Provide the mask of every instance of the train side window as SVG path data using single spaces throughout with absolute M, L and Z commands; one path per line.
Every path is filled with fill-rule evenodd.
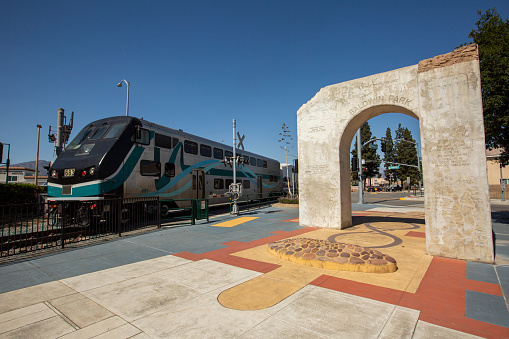
M 172 138 L 168 136 L 156 133 L 155 134 L 155 145 L 156 147 L 160 147 L 170 149 L 172 148 Z
M 225 157 L 228 158 L 229 158 L 233 157 L 233 153 L 230 151 L 225 151 Z
M 197 155 L 198 153 L 198 144 L 195 142 L 189 140 L 185 140 L 184 143 L 184 149 L 185 153 L 187 153 Z
M 224 180 L 220 178 L 215 178 L 214 181 L 214 189 L 224 189 Z
M 223 158 L 223 150 L 219 148 L 214 148 L 213 151 L 214 157 L 215 159 L 219 159 L 222 160 Z
M 140 165 L 140 174 L 143 176 L 155 176 L 159 177 L 161 172 L 161 166 L 160 162 L 156 161 L 145 160 L 141 160 Z
M 179 139 L 174 137 L 172 138 L 173 140 L 173 147 L 176 147 L 178 145 L 179 141 Z
M 200 144 L 200 155 L 206 157 L 211 157 L 212 155 L 212 150 L 211 146 L 206 145 L 202 144 Z
M 263 168 L 267 168 L 267 161 L 265 160 L 263 160 Z
M 250 181 L 248 180 L 244 180 L 242 183 L 244 189 L 250 189 Z
M 170 178 L 175 177 L 175 164 L 173 163 L 166 163 L 165 166 L 165 176 Z
M 135 131 L 135 132 L 133 136 L 134 142 L 144 145 L 149 145 L 150 143 L 150 133 L 147 129 L 139 128 Z
M 250 160 L 250 165 L 252 166 L 256 166 L 257 159 L 253 157 L 251 157 Z
M 196 175 L 193 174 L 192 179 L 192 184 L 193 190 L 196 190 L 197 187 L 196 182 L 197 180 Z
M 229 186 L 233 183 L 233 180 L 231 179 L 226 179 L 225 182 L 225 186 L 228 190 Z
M 257 167 L 262 167 L 262 160 L 261 159 L 257 159 Z
M 269 182 L 273 182 L 273 175 L 270 175 L 269 178 Z

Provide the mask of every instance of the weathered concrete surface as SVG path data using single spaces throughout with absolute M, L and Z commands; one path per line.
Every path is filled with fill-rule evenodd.
M 323 88 L 297 112 L 297 122 L 299 145 L 300 224 L 304 226 L 343 228 L 351 226 L 350 157 L 350 144 L 356 132 L 364 122 L 378 115 L 391 112 L 407 114 L 420 120 L 423 173 L 425 185 L 427 254 L 476 261 L 493 262 L 494 258 L 484 144 L 484 133 L 479 64 L 477 54 L 477 46 L 473 45 L 459 49 L 454 52 L 423 61 L 416 65 L 334 85 Z

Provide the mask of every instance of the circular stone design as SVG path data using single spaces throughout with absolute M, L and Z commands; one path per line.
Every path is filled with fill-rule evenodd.
M 321 240 L 306 238 L 292 238 L 270 243 L 268 245 L 268 251 L 273 254 L 281 258 L 289 261 L 314 267 L 336 270 L 360 272 L 373 273 L 391 273 L 397 271 L 397 264 L 395 259 L 376 250 L 356 245 L 341 243 L 333 243 L 326 240 Z M 316 251 L 304 251 L 300 252 L 288 251 L 289 247 L 294 248 L 311 248 Z M 344 251 L 340 251 L 341 247 Z

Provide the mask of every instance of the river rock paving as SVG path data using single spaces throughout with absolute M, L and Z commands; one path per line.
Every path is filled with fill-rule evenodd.
M 321 240 L 306 238 L 292 238 L 270 243 L 268 245 L 268 250 L 273 254 L 286 260 L 310 266 L 322 268 L 350 271 L 378 273 L 390 273 L 397 271 L 397 264 L 395 259 L 388 255 L 372 249 L 346 243 L 338 243 L 325 240 Z

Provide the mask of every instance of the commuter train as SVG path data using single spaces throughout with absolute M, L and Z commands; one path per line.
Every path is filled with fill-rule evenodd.
M 136 198 L 157 196 L 161 199 L 202 199 L 209 198 L 209 204 L 229 203 L 229 197 L 225 194 L 233 180 L 233 166 L 225 162 L 225 158 L 232 158 L 232 148 L 223 144 L 133 117 L 122 116 L 107 118 L 95 121 L 83 128 L 50 167 L 48 178 L 48 201 L 67 201 L 100 200 L 110 198 Z M 238 162 L 236 175 L 238 183 L 242 183 L 243 195 L 268 194 L 282 191 L 281 171 L 279 162 L 250 152 L 236 150 Z M 180 207 L 184 202 L 173 202 Z

